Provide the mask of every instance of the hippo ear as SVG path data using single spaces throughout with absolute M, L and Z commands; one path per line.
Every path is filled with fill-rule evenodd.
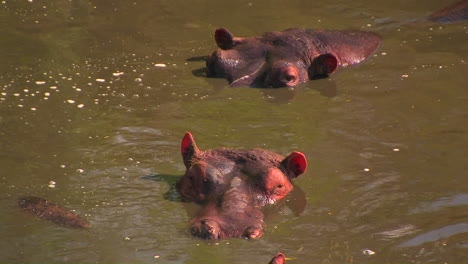
M 185 166 L 188 168 L 191 166 L 191 162 L 193 157 L 197 155 L 199 152 L 199 150 L 196 145 L 193 137 L 191 133 L 190 132 L 186 132 L 182 140 L 181 145 L 181 152 Z
M 272 260 L 268 263 L 271 264 L 285 264 L 286 262 L 286 258 L 284 254 L 279 252 L 272 258 Z
M 228 31 L 228 30 L 224 28 L 220 28 L 215 31 L 215 40 L 219 48 L 226 50 L 230 49 L 240 42 L 243 39 L 232 36 L 234 35 Z
M 338 64 L 338 60 L 337 59 L 334 55 L 327 53 L 328 54 L 324 54 L 320 55 L 314 59 L 308 71 L 310 80 L 311 79 L 316 79 L 325 77 L 329 75 L 334 72 L 337 68 Z
M 307 160 L 304 154 L 300 152 L 293 152 L 288 156 L 281 162 L 282 166 L 292 173 L 292 178 L 297 178 L 300 174 L 304 173 L 307 167 Z

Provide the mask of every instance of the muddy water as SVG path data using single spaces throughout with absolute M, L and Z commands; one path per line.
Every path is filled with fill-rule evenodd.
M 277 251 L 285 252 L 291 263 L 465 263 L 468 259 L 468 161 L 467 24 L 437 25 L 415 20 L 442 6 L 438 1 L 238 1 L 35 1 L 7 1 L 0 2 L 0 60 L 0 205 L 0 263 L 267 263 Z M 197 207 L 181 203 L 172 186 L 184 170 L 179 151 L 180 140 L 185 131 L 193 132 L 200 148 L 227 147 L 246 148 L 261 147 L 285 154 L 297 149 L 308 155 L 310 167 L 295 183 L 305 194 L 308 203 L 302 214 L 297 215 L 288 207 L 272 208 L 264 237 L 254 241 L 234 239 L 214 243 L 191 238 L 186 224 Z M 386 39 L 374 57 L 359 66 L 340 71 L 329 79 L 310 82 L 292 91 L 285 89 L 269 90 L 227 87 L 225 80 L 207 79 L 195 73 L 204 63 L 190 58 L 205 55 L 214 49 L 211 32 L 218 26 L 226 27 L 236 34 L 247 35 L 293 27 L 374 30 Z M 15 200 L 22 195 L 40 196 L 73 210 L 91 223 L 89 230 L 67 229 L 33 217 L 19 210 Z

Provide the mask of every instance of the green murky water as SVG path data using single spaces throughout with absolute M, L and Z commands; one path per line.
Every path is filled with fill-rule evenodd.
M 467 62 L 468 24 L 439 25 L 414 21 L 441 7 L 440 1 L 236 1 L 15 1 L 5 0 L 0 3 L 0 182 L 1 263 L 266 263 L 280 250 L 290 258 L 289 263 L 468 263 L 468 119 Z M 195 207 L 177 202 L 177 195 L 171 187 L 184 170 L 178 147 L 185 131 L 192 131 L 201 149 L 220 147 L 247 148 L 262 147 L 284 154 L 297 150 L 305 153 L 309 160 L 309 170 L 294 182 L 305 194 L 309 204 L 299 217 L 286 208 L 267 220 L 267 230 L 261 239 L 250 241 L 235 239 L 215 243 L 192 238 L 186 228 Z M 186 59 L 206 55 L 214 49 L 213 32 L 220 25 L 239 35 L 250 35 L 293 27 L 372 30 L 383 35 L 384 43 L 373 57 L 361 65 L 337 72 L 330 79 L 310 82 L 293 91 L 285 89 L 269 90 L 227 87 L 224 80 L 203 78 L 191 73 L 204 66 L 203 62 Z M 16 198 L 21 195 L 40 196 L 73 209 L 91 222 L 89 231 L 66 229 L 25 214 L 17 208 Z M 373 250 L 374 255 L 362 254 L 365 249 Z M 48 187 L 50 181 L 56 181 L 55 188 Z

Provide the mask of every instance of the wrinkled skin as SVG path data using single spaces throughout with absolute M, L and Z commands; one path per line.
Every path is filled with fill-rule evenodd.
M 339 31 L 325 30 L 291 29 L 280 32 L 269 32 L 259 37 L 249 37 L 245 38 L 235 37 L 227 30 L 219 27 L 215 32 L 215 40 L 219 48 L 208 57 L 206 64 L 208 76 L 226 78 L 232 86 L 279 87 L 293 87 L 312 79 L 325 77 L 332 73 L 338 68 L 359 63 L 371 55 L 380 46 L 381 38 L 376 33 L 360 31 Z
M 234 237 L 255 238 L 260 237 L 263 233 L 263 214 L 260 208 L 268 204 L 273 204 L 287 196 L 293 188 L 291 180 L 304 172 L 307 166 L 306 156 L 299 152 L 293 152 L 287 157 L 262 149 L 243 150 L 225 149 L 215 149 L 204 151 L 198 149 L 192 136 L 188 131 L 182 140 L 181 149 L 182 156 L 187 170 L 185 174 L 175 186 L 185 201 L 191 201 L 201 204 L 203 207 L 196 218 L 191 221 L 191 233 L 195 236 L 206 239 L 221 239 Z
M 206 239 L 220 239 L 232 237 L 241 237 L 250 239 L 260 237 L 263 233 L 263 214 L 255 200 L 255 198 L 250 195 L 253 191 L 247 183 L 238 177 L 233 177 L 231 184 L 224 194 L 211 201 L 208 202 L 200 212 L 198 217 L 192 220 L 190 231 L 195 236 Z

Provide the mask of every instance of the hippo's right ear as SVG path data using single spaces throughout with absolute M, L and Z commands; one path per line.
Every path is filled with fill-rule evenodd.
M 308 71 L 310 80 L 311 79 L 315 79 L 322 78 L 326 77 L 332 73 L 336 70 L 338 65 L 338 61 L 336 57 L 333 55 L 328 53 L 326 54 L 322 54 L 316 57 L 313 61 Z
M 304 173 L 307 167 L 307 160 L 304 154 L 300 152 L 293 152 L 288 156 L 281 162 L 282 166 L 286 168 L 288 171 L 292 172 L 292 175 L 290 175 L 290 179 L 298 177 L 300 174 Z
M 242 38 L 238 38 L 233 36 L 234 35 L 227 30 L 228 29 L 222 28 L 217 28 L 215 32 L 215 40 L 219 48 L 226 50 L 230 49 L 236 45 L 237 44 L 241 42 Z
M 196 145 L 193 137 L 191 133 L 190 132 L 186 132 L 182 140 L 181 145 L 181 153 L 183 158 L 183 162 L 188 169 L 191 165 L 192 158 L 198 154 L 199 150 Z

